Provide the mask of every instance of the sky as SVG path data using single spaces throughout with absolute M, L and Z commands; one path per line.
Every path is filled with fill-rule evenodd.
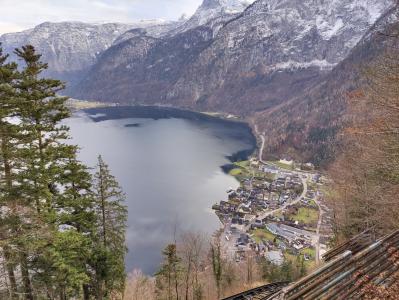
M 118 22 L 127 23 L 145 19 L 155 19 L 176 20 L 183 14 L 191 15 L 203 0 L 0 0 L 1 15 L 0 22 L 0 34 L 19 31 L 30 28 L 47 21 L 53 22 L 68 21 L 97 22 Z

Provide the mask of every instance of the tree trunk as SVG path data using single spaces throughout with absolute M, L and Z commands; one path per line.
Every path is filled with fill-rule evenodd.
M 86 300 L 90 300 L 90 295 L 89 286 L 86 284 L 84 284 L 83 287 L 83 299 Z
M 28 265 L 27 256 L 25 252 L 22 252 L 20 259 L 21 259 L 21 272 L 24 289 L 25 299 L 28 300 L 34 300 L 32 287 L 30 279 Z
M 106 239 L 106 226 L 105 207 L 105 195 L 103 177 L 103 171 L 101 163 L 99 164 L 100 170 L 99 172 L 100 176 L 100 194 L 101 202 L 102 220 L 103 238 L 103 242 L 105 247 L 107 246 Z
M 11 262 L 11 255 L 7 245 L 3 249 L 4 256 L 7 274 L 8 274 L 8 278 L 10 283 L 10 295 L 11 299 L 17 299 L 17 287 L 13 264 Z
M 17 296 L 17 287 L 14 270 L 14 267 L 10 261 L 11 259 L 11 253 L 9 247 L 5 246 L 3 249 L 6 267 L 7 272 L 10 283 L 10 289 L 11 289 L 10 293 L 11 299 L 15 299 Z M 4 133 L 2 139 L 1 148 L 3 156 L 4 178 L 5 176 L 6 184 L 9 193 L 11 192 L 12 186 L 12 173 L 8 155 L 8 142 Z M 8 199 L 11 203 L 11 205 L 15 205 L 15 203 L 12 203 L 12 199 Z
M 104 296 L 104 282 L 103 280 L 99 280 L 97 286 L 97 295 L 96 300 L 103 300 Z
M 177 274 L 175 272 L 175 277 L 176 275 L 175 280 L 175 288 L 176 296 L 176 300 L 179 300 L 178 284 Z
M 188 264 L 187 271 L 185 281 L 185 300 L 188 300 L 189 292 L 189 282 L 191 271 L 191 264 L 192 266 L 191 260 L 191 256 L 190 254 L 188 260 Z

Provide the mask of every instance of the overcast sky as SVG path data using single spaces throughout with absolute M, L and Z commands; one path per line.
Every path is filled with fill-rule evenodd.
M 0 33 L 20 31 L 29 28 L 46 21 L 56 22 L 63 21 L 104 22 L 104 21 L 117 22 L 132 22 L 136 20 L 161 18 L 167 20 L 176 20 L 184 13 L 190 15 L 194 12 L 197 7 L 201 4 L 202 0 L 0 0 L 0 9 L 1 13 L 0 22 Z

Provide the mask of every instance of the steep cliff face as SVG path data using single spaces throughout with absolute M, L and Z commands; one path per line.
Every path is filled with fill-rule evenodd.
M 175 84 L 167 94 L 170 102 L 181 99 L 192 100 L 191 104 L 218 110 L 226 109 L 236 113 L 242 112 L 245 103 L 244 114 L 269 108 L 284 101 L 302 88 L 312 85 L 319 76 L 325 74 L 346 57 L 363 35 L 390 4 L 390 1 L 382 1 L 377 4 L 372 1 L 359 1 L 355 2 L 346 0 L 332 1 L 316 1 L 290 0 L 288 1 L 257 1 L 241 15 L 227 23 L 219 32 L 212 45 L 202 52 L 196 61 L 186 68 L 186 72 Z
M 255 114 L 253 122 L 256 124 L 260 134 L 264 135 L 266 139 L 265 157 L 271 153 L 276 155 L 288 154 L 295 158 L 314 162 L 318 164 L 325 164 L 335 157 L 336 152 L 340 150 L 337 135 L 347 121 L 347 105 L 351 94 L 366 84 L 364 71 L 368 64 L 383 54 L 385 50 L 398 47 L 399 39 L 393 38 L 399 30 L 399 8 L 395 7 L 386 12 L 366 34 L 345 59 L 336 66 L 316 84 L 305 89 L 280 105 Z
M 246 9 L 255 0 L 204 0 L 202 4 L 198 8 L 194 14 L 185 22 L 184 22 L 169 33 L 170 36 L 192 29 L 196 27 L 204 25 L 213 20 L 217 19 L 226 21 L 233 18 Z
M 121 44 L 116 50 L 113 46 L 100 58 L 98 63 L 74 92 L 75 97 L 127 103 L 161 103 L 194 108 L 226 111 L 244 115 L 248 115 L 275 107 L 305 89 L 315 84 L 326 74 L 347 56 L 351 50 L 382 13 L 392 4 L 390 0 L 373 1 L 369 0 L 336 0 L 332 1 L 314 0 L 257 0 L 241 13 L 235 13 L 226 18 L 221 17 L 220 10 L 213 19 L 206 19 L 207 23 L 171 36 L 167 35 L 152 43 L 145 55 L 134 61 L 128 59 L 129 56 L 136 57 L 135 53 L 124 50 L 125 57 L 119 57 Z M 200 19 L 202 10 L 220 6 L 221 1 L 206 0 L 186 25 L 192 20 Z M 107 60 L 111 58 L 119 63 L 114 69 L 106 68 Z M 133 38 L 126 46 L 136 43 Z M 149 83 L 150 89 L 142 88 Z M 104 69 L 108 70 L 106 74 L 100 72 Z M 99 78 L 108 78 L 106 82 Z
M 112 47 L 103 54 L 96 65 L 92 68 L 88 77 L 81 81 L 72 94 L 76 98 L 92 99 L 122 103 L 159 104 L 166 104 L 165 92 L 181 77 L 184 70 L 184 66 L 190 64 L 191 60 L 196 58 L 201 51 L 209 45 L 213 37 L 213 31 L 208 27 L 198 27 L 167 39 L 158 39 L 148 36 L 144 30 L 136 30 L 136 36 Z

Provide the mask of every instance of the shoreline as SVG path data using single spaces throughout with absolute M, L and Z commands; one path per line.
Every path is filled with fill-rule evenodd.
M 242 135 L 250 133 L 251 139 L 250 144 L 252 145 L 251 149 L 240 150 L 225 158 L 230 162 L 220 167 L 225 174 L 234 178 L 240 184 L 240 180 L 235 176 L 230 174 L 229 170 L 234 167 L 237 162 L 250 160 L 252 158 L 260 157 L 264 146 L 264 140 L 259 134 L 256 127 L 251 120 L 246 120 L 239 117 L 227 113 L 213 112 L 202 112 L 169 106 L 149 105 L 120 105 L 113 103 L 107 103 L 73 100 L 73 112 L 84 112 L 95 122 L 99 122 L 111 119 L 138 118 L 166 119 L 171 118 L 179 118 L 193 121 L 200 120 L 205 120 L 220 123 L 218 122 L 233 124 L 244 129 Z M 215 212 L 214 212 L 219 222 L 219 226 L 215 229 L 211 235 L 214 238 L 220 238 L 225 230 L 226 226 Z M 226 199 L 222 199 L 226 201 L 228 197 L 226 193 Z M 258 144 L 261 140 L 261 145 Z

